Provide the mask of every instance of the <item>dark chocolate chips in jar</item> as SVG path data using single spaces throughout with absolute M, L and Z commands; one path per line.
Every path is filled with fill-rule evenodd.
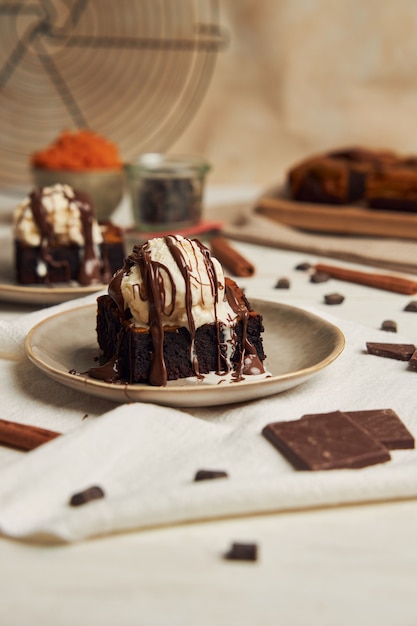
M 151 177 L 144 179 L 138 193 L 139 194 L 138 201 L 142 218 L 146 223 L 153 224 L 173 223 L 187 221 L 193 222 L 197 221 L 201 211 L 200 199 L 201 197 L 201 187 L 200 183 L 197 179 L 189 178 L 181 178 L 165 177 Z

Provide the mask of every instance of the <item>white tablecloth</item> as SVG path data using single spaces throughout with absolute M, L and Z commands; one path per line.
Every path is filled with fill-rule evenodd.
M 135 532 L 65 546 L 47 547 L 0 540 L 0 555 L 2 559 L 0 617 L 4 624 L 71 624 L 80 620 L 86 624 L 272 624 L 279 623 L 344 624 L 374 622 L 381 624 L 413 624 L 414 615 L 414 583 L 417 570 L 417 548 L 414 540 L 417 521 L 417 502 L 410 500 L 325 508 L 313 506 L 322 502 L 305 502 L 312 509 L 288 510 L 283 513 L 177 525 L 184 517 L 160 519 L 162 526 L 156 528 L 154 519 L 149 520 L 150 528 Z M 259 437 L 260 426 L 280 416 L 271 415 L 269 404 L 284 405 L 291 419 L 307 411 L 388 407 L 396 409 L 412 431 L 416 432 L 416 373 L 407 371 L 404 363 L 357 354 L 365 339 L 407 340 L 417 342 L 417 317 L 403 310 L 410 297 L 332 281 L 324 284 L 309 284 L 306 275 L 293 269 L 298 262 L 316 258 L 247 244 L 235 245 L 257 265 L 254 278 L 239 280 L 249 297 L 270 299 L 308 308 L 335 319 L 350 340 L 343 356 L 312 382 L 277 398 L 256 403 L 234 409 L 224 417 L 220 410 L 197 409 L 197 420 L 190 411 L 170 413 L 183 436 L 198 431 L 221 442 L 211 459 L 218 462 L 227 460 L 228 448 L 223 446 L 226 439 L 243 454 L 232 461 L 246 485 L 250 475 L 243 453 L 247 453 L 252 467 L 260 451 L 277 470 L 288 469 L 271 445 Z M 0 452 L 3 478 L 0 493 L 7 491 L 6 478 L 20 466 L 4 514 L 13 528 L 27 529 L 27 521 L 49 518 L 48 493 L 55 480 L 63 478 L 68 490 L 81 482 L 82 466 L 62 475 L 59 460 L 67 469 L 70 449 L 85 426 L 93 438 L 96 430 L 112 429 L 112 404 L 79 396 L 51 381 L 24 360 L 0 360 L 4 416 L 52 428 L 59 421 L 66 436 L 28 455 L 4 448 Z M 385 488 L 387 472 L 402 472 L 406 490 L 397 496 L 412 496 L 415 476 L 414 451 L 397 451 L 388 465 L 367 469 L 358 476 L 381 474 L 381 480 L 362 481 L 374 488 Z M 233 541 L 257 541 L 261 556 L 256 564 L 228 563 L 221 557 Z M 21 316 L 25 310 L 6 304 L 2 320 L 25 329 L 35 319 Z M 183 483 L 195 467 L 196 457 L 190 444 L 184 465 L 177 447 L 175 458 Z M 323 294 L 337 290 L 346 296 L 344 304 L 330 308 L 323 303 Z M 396 319 L 399 330 L 397 337 L 379 330 L 383 319 Z M 286 276 L 292 281 L 290 290 L 274 290 L 277 278 Z M 44 463 L 51 462 L 45 475 L 36 475 L 36 454 Z M 24 491 L 31 510 L 19 510 L 19 488 Z M 124 407 L 114 412 L 129 423 L 131 407 Z M 150 417 L 165 419 L 165 409 L 151 409 Z M 234 480 L 215 485 L 216 492 L 229 489 Z M 100 519 L 111 528 L 111 509 Z M 355 365 L 366 362 L 357 372 L 350 371 L 353 352 Z M 277 487 L 272 481 L 265 490 L 275 496 Z M 209 499 L 213 485 L 201 484 Z M 380 499 L 397 497 L 394 492 L 385 492 Z M 330 480 L 344 481 L 345 471 Z M 203 446 L 201 454 L 208 454 L 211 446 Z M 261 498 L 255 488 L 252 493 L 255 500 Z M 91 422 L 81 419 L 89 412 Z M 221 516 L 238 512 L 220 511 Z M 355 602 L 347 589 L 354 590 Z M 48 453 L 56 445 L 57 454 Z M 138 510 L 147 503 L 136 503 Z M 147 420 L 134 428 L 143 428 Z

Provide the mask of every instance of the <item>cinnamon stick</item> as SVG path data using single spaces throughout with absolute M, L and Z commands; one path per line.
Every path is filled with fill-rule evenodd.
M 316 264 L 314 270 L 327 273 L 331 277 L 341 280 L 398 293 L 411 295 L 417 293 L 417 281 L 410 280 L 399 276 L 373 273 L 363 272 L 344 268 L 325 264 Z
M 225 237 L 219 235 L 211 238 L 210 243 L 212 254 L 223 266 L 226 269 L 235 276 L 240 277 L 248 277 L 253 275 L 255 271 L 255 266 L 236 250 Z
M 33 449 L 59 436 L 60 433 L 33 426 L 12 422 L 6 420 L 0 419 L 0 444 L 4 444 L 17 449 L 28 451 Z

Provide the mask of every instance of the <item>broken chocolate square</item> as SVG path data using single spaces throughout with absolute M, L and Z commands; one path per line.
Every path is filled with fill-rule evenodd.
M 227 472 L 220 470 L 198 470 L 195 475 L 194 480 L 194 481 L 198 481 L 214 479 L 223 478 L 228 477 L 228 476 Z
M 412 355 L 409 362 L 409 367 L 415 370 L 417 370 L 417 348 L 414 353 Z
M 223 557 L 229 560 L 236 560 L 257 561 L 258 555 L 257 544 L 253 543 L 233 543 L 230 550 Z
M 378 410 L 345 411 L 345 413 L 359 426 L 365 430 L 368 434 L 378 441 L 388 449 L 407 449 L 415 447 L 415 443 L 414 438 L 405 426 L 395 411 L 391 409 L 380 409 Z
M 70 500 L 69 504 L 72 506 L 79 506 L 87 503 L 91 501 L 96 499 L 103 498 L 105 494 L 102 488 L 98 486 L 93 486 L 73 495 Z
M 269 423 L 261 432 L 287 459 L 296 469 L 313 471 L 350 468 L 360 468 L 390 460 L 390 455 L 387 449 L 355 424 L 348 416 L 338 410 L 334 412 L 304 415 L 301 419 L 294 421 Z
M 374 355 L 408 362 L 416 349 L 416 347 L 412 344 L 379 343 L 367 342 L 366 345 L 368 353 Z

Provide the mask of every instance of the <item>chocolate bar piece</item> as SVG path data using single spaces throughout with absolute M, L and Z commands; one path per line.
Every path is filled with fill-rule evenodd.
M 349 411 L 345 412 L 354 422 L 368 433 L 372 437 L 389 449 L 407 449 L 415 447 L 415 443 L 414 438 L 405 426 L 395 411 L 391 409 L 381 409 L 375 410 Z
M 309 470 L 313 471 L 349 468 L 360 468 L 390 460 L 390 455 L 387 449 L 355 424 L 347 415 L 339 411 L 334 412 L 304 415 L 301 419 L 294 421 L 269 423 L 261 432 L 287 459 L 297 470 Z
M 225 558 L 229 560 L 237 560 L 256 561 L 258 557 L 257 544 L 253 543 L 233 543 L 230 550 L 225 554 Z
M 87 503 L 91 501 L 96 499 L 103 498 L 105 494 L 102 488 L 98 486 L 93 486 L 73 495 L 70 500 L 69 504 L 72 506 L 79 506 Z
M 228 477 L 228 476 L 227 472 L 220 470 L 198 470 L 195 475 L 194 480 L 195 481 L 199 481 L 213 479 L 223 478 Z
M 417 370 L 417 348 L 411 357 L 409 363 L 409 367 L 415 370 Z
M 412 344 L 379 343 L 367 342 L 366 345 L 368 353 L 374 355 L 404 361 L 408 361 L 411 357 L 416 349 L 416 347 Z

